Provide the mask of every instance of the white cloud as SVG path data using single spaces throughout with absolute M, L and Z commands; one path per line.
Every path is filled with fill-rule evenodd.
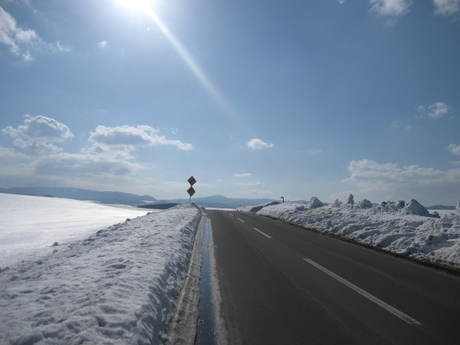
M 454 202 L 460 192 L 460 168 L 443 170 L 439 169 L 421 167 L 417 165 L 401 166 L 391 163 L 380 163 L 366 159 L 350 161 L 348 168 L 350 176 L 343 181 L 356 186 L 358 191 L 364 195 L 378 195 L 384 198 L 403 198 L 405 199 L 414 197 L 431 202 L 443 202 L 447 200 Z
M 35 165 L 35 169 L 37 173 L 49 176 L 69 176 L 92 175 L 99 175 L 103 174 L 114 175 L 127 175 L 141 168 L 139 165 L 125 160 L 115 159 L 103 155 L 93 154 L 83 154 L 59 153 L 39 158 Z
M 162 145 L 173 146 L 184 151 L 188 151 L 193 149 L 193 145 L 189 143 L 185 143 L 179 140 L 172 140 L 168 139 L 164 136 L 159 135 L 159 130 L 146 125 L 140 125 L 135 127 L 126 125 L 115 127 L 97 126 L 95 131 L 91 132 L 89 139 L 95 150 L 104 151 L 117 150 L 130 152 L 141 146 L 155 145 Z
M 241 178 L 250 177 L 254 175 L 251 173 L 237 173 L 233 175 L 235 176 L 233 177 Z
M 1 130 L 1 132 L 13 139 L 13 144 L 18 148 L 40 153 L 51 152 L 57 152 L 61 149 L 54 144 L 63 142 L 73 137 L 73 135 L 68 126 L 50 117 L 41 115 L 35 116 L 26 115 L 23 124 L 16 127 L 9 126 Z
M 236 183 L 237 186 L 248 187 L 254 187 L 263 185 L 263 183 L 259 181 L 254 181 L 256 182 L 240 182 Z
M 460 0 L 433 0 L 433 2 L 435 9 L 435 14 L 448 16 L 460 12 Z
M 449 108 L 447 104 L 443 102 L 435 102 L 435 103 L 428 105 L 421 105 L 417 107 L 417 110 L 421 117 L 424 117 L 432 119 L 438 119 L 443 117 L 448 114 L 449 110 Z
M 6 45 L 13 54 L 20 56 L 25 60 L 31 60 L 30 52 L 24 50 L 22 47 L 38 39 L 38 36 L 34 30 L 27 29 L 23 29 L 17 26 L 15 19 L 7 12 L 0 6 L 0 43 Z
M 71 50 L 71 48 L 62 44 L 62 43 L 58 41 L 54 43 L 48 43 L 41 41 L 41 47 L 42 49 L 51 53 L 63 53 L 70 52 Z
M 377 13 L 378 15 L 396 17 L 404 15 L 408 12 L 410 7 L 412 4 L 412 0 L 370 0 L 371 7 L 371 11 Z
M 320 154 L 324 151 L 322 149 L 318 148 L 310 148 L 305 150 L 306 153 L 311 156 L 315 156 Z
M 408 131 L 414 128 L 413 127 L 411 124 L 405 124 L 399 120 L 394 120 L 390 122 L 390 127 L 396 129 L 402 129 Z
M 103 41 L 100 41 L 97 43 L 98 47 L 102 49 L 106 48 L 109 44 L 109 42 L 105 40 L 101 40 Z
M 273 148 L 274 146 L 274 144 L 264 142 L 263 140 L 256 138 L 252 138 L 254 139 L 250 139 L 247 143 L 247 146 L 251 149 L 256 150 L 260 150 L 264 149 Z
M 449 151 L 453 154 L 459 156 L 460 156 L 460 145 L 450 144 L 448 147 Z
M 0 44 L 6 45 L 12 53 L 20 57 L 25 61 L 30 61 L 34 59 L 30 52 L 31 49 L 39 50 L 51 53 L 65 52 L 69 52 L 70 48 L 66 47 L 59 42 L 51 43 L 43 41 L 35 31 L 31 29 L 25 29 L 18 26 L 14 18 L 0 6 Z
M 20 152 L 18 152 L 10 148 L 0 146 L 0 159 L 2 163 L 21 162 L 28 161 L 32 158 L 30 156 Z

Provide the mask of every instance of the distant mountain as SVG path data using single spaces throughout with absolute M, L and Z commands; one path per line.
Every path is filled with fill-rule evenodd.
M 80 200 L 89 200 L 107 204 L 125 204 L 135 206 L 155 202 L 156 199 L 148 195 L 139 195 L 121 192 L 103 191 L 98 191 L 74 188 L 56 187 L 15 187 L 11 188 L 0 188 L 0 193 L 17 194 L 37 196 L 59 197 Z
M 260 199 L 238 198 L 228 198 L 224 196 L 218 195 L 205 197 L 197 198 L 192 198 L 192 201 L 196 204 L 204 207 L 227 208 L 235 208 L 245 206 L 250 206 L 254 205 L 267 203 L 273 201 L 272 199 Z M 172 200 L 158 200 L 154 202 L 154 204 L 171 203 L 176 203 L 180 204 L 189 202 L 189 199 L 174 199 Z
M 149 195 L 139 195 L 113 191 L 98 191 L 75 188 L 57 187 L 14 187 L 12 188 L 0 188 L 0 193 L 17 194 L 37 196 L 58 197 L 80 200 L 89 200 L 107 204 L 125 204 L 135 206 L 157 205 L 152 208 L 163 208 L 159 204 L 179 204 L 188 203 L 189 199 L 157 200 Z M 273 201 L 272 199 L 229 198 L 219 195 L 191 199 L 196 204 L 205 207 L 228 208 L 233 208 L 263 204 Z
M 427 209 L 436 210 L 455 210 L 456 208 L 455 206 L 441 205 L 432 205 L 434 206 L 427 207 Z

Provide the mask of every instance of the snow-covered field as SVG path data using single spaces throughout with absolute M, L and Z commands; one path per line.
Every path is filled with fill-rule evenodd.
M 54 252 L 37 260 L 17 263 L 0 272 L 0 344 L 30 345 L 61 344 L 147 344 L 158 343 L 182 287 L 186 275 L 194 240 L 196 227 L 200 217 L 200 210 L 192 206 L 178 206 L 174 208 L 140 217 L 98 231 L 85 239 L 54 247 Z
M 351 204 L 337 202 L 332 205 L 323 205 L 312 198 L 308 204 L 292 203 L 287 203 L 268 206 L 252 210 L 258 214 L 276 218 L 322 232 L 334 234 L 360 243 L 425 261 L 441 264 L 460 269 L 460 213 L 454 212 L 447 212 L 439 218 L 432 217 L 431 215 L 421 216 L 426 210 L 414 200 L 408 203 L 392 202 L 377 204 L 373 204 L 369 202 L 362 202 L 351 205 Z M 246 207 L 243 211 L 250 211 Z
M 0 193 L 0 268 L 10 265 L 33 255 L 42 255 L 50 251 L 51 245 L 55 242 L 61 243 L 82 238 L 104 227 L 115 224 L 130 218 L 144 215 L 149 211 L 126 207 L 112 207 L 90 202 L 59 198 L 52 198 Z

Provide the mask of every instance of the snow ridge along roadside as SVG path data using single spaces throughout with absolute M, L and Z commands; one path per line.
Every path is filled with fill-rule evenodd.
M 0 344 L 36 345 L 49 344 L 154 344 L 164 341 L 166 327 L 175 306 L 186 276 L 191 255 L 197 226 L 201 213 L 195 206 L 179 206 L 172 209 L 136 218 L 101 230 L 87 239 L 56 247 L 55 252 L 38 260 L 20 263 L 0 273 Z
M 440 218 L 428 217 L 404 213 L 398 210 L 385 210 L 375 206 L 363 209 L 359 207 L 346 205 L 326 205 L 315 208 L 310 208 L 305 204 L 289 202 L 283 204 L 271 205 L 257 209 L 256 214 L 274 218 L 313 230 L 333 235 L 371 247 L 375 247 L 386 251 L 420 261 L 451 269 L 460 272 L 460 214 L 448 214 Z
M 167 345 L 193 345 L 195 342 L 198 320 L 198 309 L 200 294 L 200 280 L 202 263 L 203 239 L 203 229 L 206 216 L 202 216 L 199 223 L 189 267 L 187 275 L 182 292 L 179 298 L 176 310 L 169 327 Z

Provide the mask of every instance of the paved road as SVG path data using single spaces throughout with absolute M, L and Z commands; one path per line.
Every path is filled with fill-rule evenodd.
M 321 344 L 440 344 L 460 344 L 460 278 L 442 271 L 420 265 L 357 245 L 335 239 L 264 217 L 236 212 L 208 211 L 212 224 L 218 277 L 220 282 L 222 301 L 221 309 L 226 325 L 230 344 L 270 345 Z

